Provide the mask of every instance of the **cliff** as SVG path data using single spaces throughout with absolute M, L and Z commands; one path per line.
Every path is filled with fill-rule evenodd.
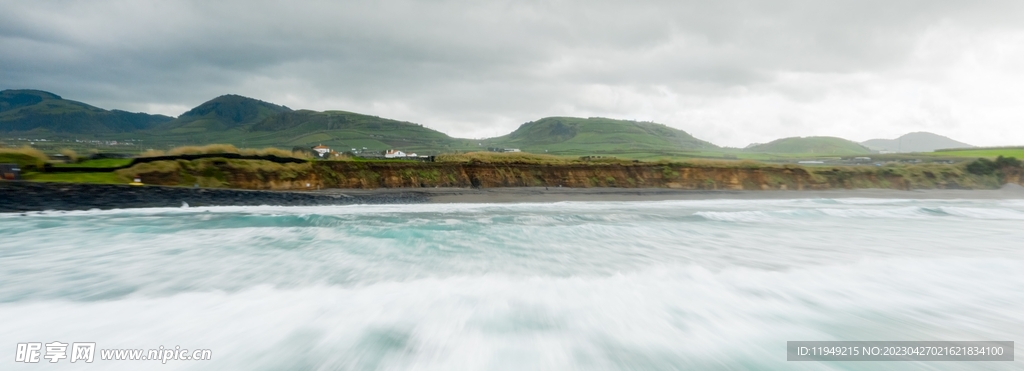
M 917 165 L 874 167 L 817 167 L 783 166 L 747 163 L 705 165 L 688 163 L 576 164 L 539 164 L 445 163 L 330 161 L 280 164 L 269 161 L 207 158 L 195 160 L 160 161 L 137 165 L 117 172 L 126 177 L 139 176 L 148 184 L 259 189 L 473 187 L 574 187 L 667 188 L 701 190 L 810 190 L 868 188 L 898 189 L 902 190 L 928 188 L 947 189 L 994 189 L 1005 183 L 1024 184 L 1020 167 L 1006 168 L 987 174 L 973 174 L 960 165 Z

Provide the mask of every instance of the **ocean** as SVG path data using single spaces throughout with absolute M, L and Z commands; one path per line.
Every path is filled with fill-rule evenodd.
M 209 207 L 0 214 L 0 368 L 72 370 L 794 370 L 1023 370 L 1022 362 L 787 362 L 786 341 L 822 340 L 1022 340 L 1024 322 L 1024 200 L 797 199 L 489 204 L 434 204 L 301 207 Z M 96 343 L 94 363 L 41 360 L 39 364 L 15 362 L 19 343 Z M 210 360 L 101 360 L 100 350 L 176 348 L 210 350 Z

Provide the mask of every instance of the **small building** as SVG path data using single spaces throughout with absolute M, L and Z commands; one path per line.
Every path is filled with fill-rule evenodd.
M 407 157 L 417 157 L 419 156 L 415 153 L 410 153 L 405 156 Z
M 312 147 L 313 151 L 317 152 L 318 156 L 323 157 L 331 152 L 330 148 L 320 144 L 320 145 Z
M 18 164 L 4 163 L 0 165 L 0 180 L 20 180 L 20 172 L 21 170 Z
M 403 151 L 392 149 L 390 149 L 385 152 L 385 158 L 402 158 L 406 157 L 406 155 Z

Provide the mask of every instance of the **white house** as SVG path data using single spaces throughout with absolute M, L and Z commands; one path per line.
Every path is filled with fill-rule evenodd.
M 320 157 L 322 157 L 331 152 L 330 148 L 322 145 L 322 144 L 319 145 L 311 148 L 316 152 L 317 152 Z
M 390 149 L 385 152 L 385 158 L 402 158 L 407 157 L 405 153 L 399 150 Z

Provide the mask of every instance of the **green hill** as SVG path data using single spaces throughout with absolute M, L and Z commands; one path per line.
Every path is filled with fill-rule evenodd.
M 550 117 L 521 125 L 517 130 L 505 136 L 483 140 L 482 144 L 489 147 L 518 148 L 525 151 L 564 154 L 598 154 L 695 151 L 717 149 L 718 147 L 708 142 L 698 139 L 683 131 L 660 124 L 603 118 Z
M 0 132 L 20 132 L 90 134 L 117 133 L 134 132 L 147 129 L 171 120 L 171 117 L 141 113 L 133 113 L 117 110 L 106 110 L 76 101 L 66 100 L 55 94 L 36 90 L 2 90 L 0 94 Z
M 788 154 L 805 154 L 838 155 L 864 154 L 871 153 L 869 149 L 855 142 L 840 138 L 834 137 L 790 137 L 776 140 L 768 143 L 756 145 L 743 149 L 748 152 Z
M 39 91 L 8 91 L 0 94 L 0 126 L 0 131 L 32 131 L 40 134 L 65 132 L 74 133 L 76 138 L 91 134 L 93 138 L 105 140 L 132 139 L 133 150 L 164 149 L 175 146 L 224 143 L 242 147 L 307 147 L 323 144 L 339 151 L 357 150 L 380 151 L 392 148 L 423 154 L 457 151 L 478 151 L 489 147 L 518 148 L 530 152 L 575 155 L 607 154 L 641 158 L 680 155 L 693 155 L 702 151 L 723 151 L 713 144 L 697 139 L 685 132 L 656 123 L 594 118 L 550 117 L 527 123 L 508 135 L 482 140 L 453 138 L 441 132 L 413 123 L 342 111 L 291 110 L 287 107 L 237 95 L 224 95 L 203 103 L 176 118 L 105 110 L 82 103 L 62 99 L 56 95 Z M 59 146 L 71 146 L 66 135 Z M 123 145 L 116 150 L 127 150 Z
M 306 110 L 298 110 L 273 115 L 247 128 L 246 136 L 250 142 L 269 143 L 275 140 L 279 145 L 298 146 L 308 146 L 323 144 L 340 151 L 346 151 L 352 148 L 382 151 L 391 148 L 396 148 L 408 151 L 439 151 L 453 149 L 469 149 L 469 140 L 453 138 L 443 133 L 412 123 L 342 111 L 329 111 L 321 112 Z
M 941 149 L 964 148 L 969 148 L 974 146 L 957 141 L 947 137 L 927 132 L 915 132 L 906 134 L 895 139 L 873 139 L 860 143 L 869 148 L 875 150 L 905 153 L 906 152 L 930 152 Z
M 158 127 L 157 131 L 164 131 L 174 134 L 201 133 L 215 131 L 221 131 L 238 128 L 248 124 L 253 124 L 276 114 L 290 112 L 289 108 L 250 98 L 237 95 L 224 95 L 206 102 L 184 113 L 174 120 Z

